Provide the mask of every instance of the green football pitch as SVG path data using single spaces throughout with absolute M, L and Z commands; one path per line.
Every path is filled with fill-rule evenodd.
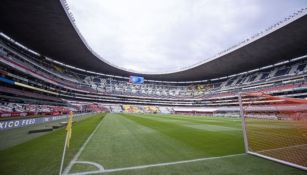
M 302 175 L 307 173 L 301 170 L 270 161 L 257 157 L 245 154 L 240 120 L 231 118 L 221 118 L 198 116 L 193 116 L 134 114 L 108 114 L 103 117 L 95 116 L 77 123 L 73 127 L 73 134 L 71 146 L 68 150 L 64 168 L 64 174 L 77 174 L 75 175 L 90 174 L 132 175 L 139 174 L 143 175 L 150 174 L 155 175 L 159 174 L 184 175 L 188 174 L 203 175 L 215 174 L 224 175 L 235 175 L 239 174 L 250 175 Z M 10 174 L 27 174 L 26 171 L 30 174 L 58 174 L 61 151 L 64 143 L 47 147 L 44 149 L 57 150 L 47 154 L 42 151 L 38 154 L 39 146 L 34 146 L 40 144 L 56 139 L 57 141 L 62 140 L 65 135 L 64 130 L 60 130 L 50 134 L 6 150 L 0 151 L 0 161 L 5 164 L 0 165 L 0 175 L 2 168 L 7 168 L 3 173 Z M 32 158 L 26 164 L 19 162 L 26 160 L 26 155 L 22 156 L 25 151 L 32 152 Z M 37 166 L 31 164 L 31 160 L 35 162 L 35 159 L 53 159 L 48 162 L 40 161 L 41 165 Z M 15 173 L 12 165 L 16 165 Z M 38 169 L 45 164 L 45 168 Z M 15 160 L 15 163 L 6 163 Z M 9 158 L 11 152 L 13 157 Z M 46 139 L 43 143 L 41 139 Z M 26 169 L 31 167 L 33 170 Z
M 239 119 L 185 116 L 130 114 L 109 114 L 105 118 L 99 125 L 87 142 L 66 169 L 66 173 L 87 174 L 98 173 L 121 174 L 271 174 L 293 174 L 302 173 L 291 168 L 265 160 L 244 154 L 241 124 Z

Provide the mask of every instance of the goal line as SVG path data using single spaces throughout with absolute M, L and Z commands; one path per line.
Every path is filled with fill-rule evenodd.
M 81 172 L 67 174 L 70 175 L 85 175 L 103 173 L 107 173 L 124 171 L 133 170 L 143 169 L 157 167 L 170 166 L 174 165 L 190 163 L 197 162 L 205 161 L 210 160 L 221 159 L 226 158 L 239 156 L 246 155 L 246 153 L 240 153 L 242 154 L 237 154 L 221 156 L 217 157 L 209 157 L 194 159 L 178 161 L 161 163 L 153 164 L 142 165 L 136 166 L 127 167 L 110 169 L 103 169 L 91 171 Z M 94 164 L 93 162 L 89 162 L 90 165 Z M 76 163 L 78 163 L 77 161 Z

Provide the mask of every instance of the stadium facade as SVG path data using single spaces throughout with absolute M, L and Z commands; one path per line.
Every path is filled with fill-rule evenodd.
M 301 98 L 306 98 L 307 80 L 307 34 L 307 9 L 302 9 L 281 21 L 234 46 L 219 53 L 215 56 L 195 65 L 176 72 L 164 72 L 160 74 L 147 74 L 128 71 L 108 62 L 94 52 L 86 42 L 76 27 L 65 0 L 44 2 L 36 0 L 29 2 L 20 2 L 5 0 L 0 8 L 1 24 L 0 50 L 1 86 L 1 116 L 6 117 L 10 116 L 31 115 L 35 113 L 52 115 L 66 113 L 71 110 L 78 112 L 107 110 L 117 112 L 125 111 L 129 112 L 170 113 L 185 113 L 215 115 L 238 115 L 239 111 L 237 93 L 242 92 L 263 92 L 274 95 Z M 130 84 L 129 75 L 137 75 L 145 77 L 145 84 Z

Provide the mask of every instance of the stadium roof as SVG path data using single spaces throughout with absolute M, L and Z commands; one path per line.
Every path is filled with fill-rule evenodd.
M 68 13 L 65 1 L 61 0 L 29 0 L 25 1 L 17 0 L 2 0 L 0 8 L 0 29 L 1 31 L 27 47 L 41 54 L 63 63 L 87 70 L 108 74 L 121 76 L 140 75 L 148 79 L 156 80 L 179 81 L 187 81 L 217 78 L 250 70 L 265 66 L 307 54 L 307 15 L 297 18 L 293 22 L 281 24 L 267 34 L 262 34 L 261 37 L 257 37 L 242 44 L 234 49 L 223 53 L 216 57 L 210 59 L 186 69 L 180 71 L 157 74 L 149 74 L 135 73 L 118 67 L 109 63 L 93 51 L 87 44 L 72 21 L 74 19 Z

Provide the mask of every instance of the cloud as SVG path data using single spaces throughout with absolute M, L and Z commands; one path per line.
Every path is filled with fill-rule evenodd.
M 101 57 L 118 66 L 134 70 L 138 72 L 154 72 L 175 71 L 202 61 L 258 32 L 275 23 L 297 10 L 307 6 L 307 1 L 299 1 L 275 0 L 268 1 L 264 0 L 238 0 L 234 1 L 226 0 L 131 0 L 128 1 L 124 0 L 67 0 L 71 10 L 75 18 L 77 26 L 82 34 L 89 44 Z

